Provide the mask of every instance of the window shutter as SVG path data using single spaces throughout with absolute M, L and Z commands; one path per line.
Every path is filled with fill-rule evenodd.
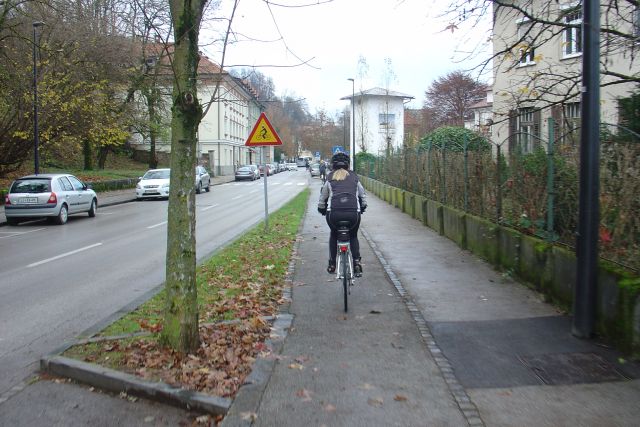
M 534 132 L 533 132 L 536 138 L 534 138 L 533 145 L 534 148 L 538 148 L 540 146 L 540 142 L 541 124 L 541 111 L 542 110 L 538 109 L 533 112 L 534 130 Z
M 509 152 L 511 153 L 515 152 L 517 137 L 517 110 L 509 110 L 509 133 L 508 137 L 509 143 Z

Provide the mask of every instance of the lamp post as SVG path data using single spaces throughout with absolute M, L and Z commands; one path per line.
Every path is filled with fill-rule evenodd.
M 351 102 L 352 110 L 351 114 L 352 130 L 352 140 L 350 145 L 352 145 L 351 150 L 352 163 L 352 167 L 353 171 L 356 171 L 356 144 L 355 137 L 356 139 L 355 128 L 355 82 L 353 78 L 348 78 L 347 80 L 352 82 L 352 95 Z
M 37 29 L 45 24 L 43 23 L 45 22 L 37 21 L 32 23 L 33 29 L 33 111 L 34 115 L 33 119 L 34 133 L 34 171 L 36 175 L 39 174 L 39 141 L 38 118 L 38 107 L 37 84 L 37 52 L 38 38 Z

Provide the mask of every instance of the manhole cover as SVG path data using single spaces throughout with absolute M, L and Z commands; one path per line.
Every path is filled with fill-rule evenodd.
M 597 354 L 591 353 L 561 353 L 557 354 L 550 354 L 535 356 L 520 356 L 519 359 L 525 366 L 532 370 L 539 379 L 544 383 L 550 385 L 561 385 L 585 383 L 597 383 L 601 382 L 625 380 L 628 379 L 621 374 L 608 362 Z

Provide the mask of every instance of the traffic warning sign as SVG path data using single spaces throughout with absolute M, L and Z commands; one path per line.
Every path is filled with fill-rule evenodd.
M 282 141 L 267 118 L 264 112 L 262 112 L 259 117 L 244 146 L 261 146 L 282 145 Z

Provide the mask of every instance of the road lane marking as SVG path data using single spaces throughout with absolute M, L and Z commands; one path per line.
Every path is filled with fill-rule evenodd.
M 101 241 L 100 243 L 98 243 L 81 248 L 65 253 L 61 254 L 57 256 L 40 261 L 27 265 L 28 269 L 29 268 L 37 266 L 65 257 L 81 252 L 87 250 L 91 249 L 95 247 L 100 246 L 102 245 Z
M 165 221 L 161 222 L 151 226 L 148 226 L 147 229 L 151 229 L 167 224 L 168 221 Z
M 286 186 L 291 185 L 294 183 L 288 182 L 283 184 Z
M 230 200 L 236 200 L 243 197 L 243 195 L 239 195 L 234 197 Z
M 307 184 L 303 182 L 302 182 L 297 183 L 298 186 L 302 186 Z
M 220 205 L 218 204 L 215 204 L 211 205 L 201 209 L 201 211 L 205 211 L 216 207 Z
M 0 236 L 0 239 L 5 238 L 13 237 L 25 234 L 33 233 L 34 232 L 43 230 L 46 228 L 38 228 L 40 229 L 36 229 L 27 231 L 18 231 L 4 232 L 0 232 L 0 234 L 9 234 L 6 236 Z

